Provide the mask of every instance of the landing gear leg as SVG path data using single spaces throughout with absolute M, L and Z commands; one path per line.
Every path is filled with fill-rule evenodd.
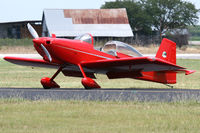
M 57 75 L 61 72 L 62 68 L 61 66 L 60 66 L 56 73 L 50 78 L 49 77 L 45 77 L 41 79 L 41 83 L 44 89 L 58 88 L 60 88 L 60 87 L 54 80 Z
M 78 65 L 83 76 L 84 77 L 81 82 L 82 82 L 82 84 L 85 88 L 86 89 L 90 89 L 101 88 L 94 80 L 86 76 L 86 75 L 81 65 L 80 64 Z

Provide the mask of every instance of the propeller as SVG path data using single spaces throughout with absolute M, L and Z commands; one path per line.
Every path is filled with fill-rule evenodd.
M 50 55 L 48 51 L 44 46 L 42 43 L 41 46 L 46 55 L 50 62 L 52 61 L 51 55 Z
M 33 27 L 28 23 L 27 25 L 29 32 L 30 32 L 34 39 L 39 38 L 38 34 L 37 33 Z
M 38 34 L 37 33 L 33 27 L 28 23 L 27 26 L 29 31 L 33 37 L 34 39 L 39 40 L 38 38 L 39 38 Z M 47 57 L 50 62 L 52 61 L 51 55 L 50 54 L 43 44 L 41 43 L 40 45 Z

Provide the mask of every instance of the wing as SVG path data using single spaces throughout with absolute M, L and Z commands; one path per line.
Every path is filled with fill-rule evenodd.
M 25 58 L 17 57 L 4 57 L 4 61 L 5 60 L 12 63 L 19 65 L 28 66 L 37 67 L 54 68 L 58 69 L 60 66 L 60 64 L 50 63 L 46 61 L 45 61 L 42 59 Z M 79 69 L 78 66 L 70 64 L 66 64 L 63 66 L 65 66 L 63 70 L 62 69 L 62 73 L 66 76 L 78 77 L 82 77 L 82 74 Z M 94 74 L 94 72 L 87 70 L 85 70 L 86 75 L 91 78 L 96 78 Z
M 30 58 L 14 57 L 4 57 L 4 61 L 5 60 L 12 63 L 19 65 L 27 66 L 38 67 L 53 68 L 58 68 L 59 64 L 50 63 L 45 61 L 42 59 L 34 59 Z
M 166 61 L 158 58 L 144 57 L 134 57 L 132 58 L 128 58 L 109 60 L 101 60 L 90 62 L 83 62 L 80 64 L 84 67 L 91 69 L 108 72 L 113 71 L 119 72 L 122 71 L 141 71 L 145 72 L 154 71 L 173 71 L 186 69 L 182 67 Z

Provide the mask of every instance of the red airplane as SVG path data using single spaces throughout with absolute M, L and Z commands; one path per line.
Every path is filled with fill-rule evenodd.
M 109 79 L 125 78 L 129 78 L 149 81 L 161 83 L 166 84 L 176 84 L 176 74 L 179 72 L 183 72 L 188 75 L 196 71 L 193 70 L 187 70 L 183 67 L 176 65 L 176 44 L 168 39 L 163 39 L 159 49 L 155 57 L 146 57 L 136 50 L 131 46 L 125 43 L 117 41 L 110 41 L 105 44 L 102 48 L 95 49 L 93 45 L 94 43 L 94 39 L 91 34 L 86 34 L 79 36 L 72 40 L 70 39 L 66 39 L 56 38 L 55 34 L 52 34 L 52 37 L 39 37 L 33 27 L 28 23 L 28 28 L 30 32 L 34 38 L 33 40 L 34 46 L 37 51 L 44 59 L 18 58 L 20 57 L 4 57 L 5 60 L 15 64 L 29 66 L 38 67 L 57 68 L 57 71 L 51 78 L 45 77 L 41 79 L 41 83 L 45 89 L 56 88 L 60 87 L 54 80 L 57 75 L 61 72 L 66 76 L 82 77 L 82 84 L 86 89 L 99 88 L 101 87 L 92 79 L 95 79 L 95 73 L 106 74 Z

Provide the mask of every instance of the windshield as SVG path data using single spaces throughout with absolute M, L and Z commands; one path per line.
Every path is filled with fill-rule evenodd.
M 122 53 L 130 56 L 137 57 L 143 56 L 143 55 L 131 46 L 125 43 L 118 41 L 110 41 L 106 43 L 102 49 L 102 51 L 112 55 L 116 55 L 118 53 Z
M 93 45 L 94 40 L 91 34 L 86 33 L 86 34 L 81 35 L 74 38 L 74 40 L 80 40 L 88 43 Z

